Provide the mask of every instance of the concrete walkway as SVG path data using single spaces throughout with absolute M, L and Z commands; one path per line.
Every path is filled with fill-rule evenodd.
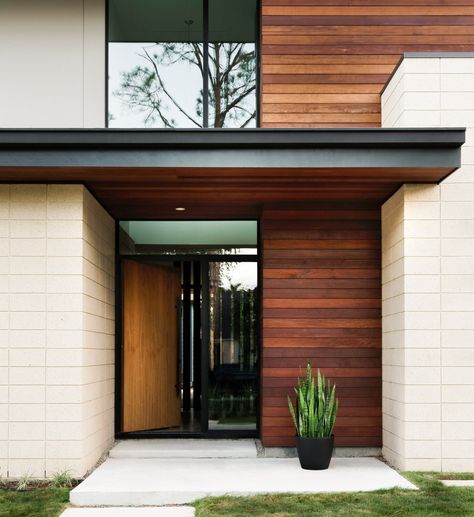
M 175 457 L 156 457 L 156 450 L 152 453 L 154 457 L 132 458 L 119 443 L 118 451 L 112 451 L 111 456 L 77 487 L 71 491 L 70 498 L 71 503 L 78 506 L 153 506 L 189 503 L 203 497 L 223 495 L 253 495 L 265 493 L 284 493 L 345 492 L 368 491 L 398 487 L 412 489 L 417 488 L 388 466 L 375 458 L 333 458 L 330 468 L 325 471 L 308 471 L 301 469 L 297 458 L 258 458 L 254 450 L 251 457 L 232 457 L 232 447 L 227 452 L 227 457 L 205 457 L 209 450 L 214 450 L 210 441 L 200 443 L 205 450 L 197 448 L 193 453 L 193 457 L 182 457 L 178 450 Z M 191 449 L 191 445 L 182 440 L 183 446 Z M 160 440 L 159 450 L 166 443 Z M 224 455 L 222 449 L 219 454 Z
M 194 517 L 195 512 L 193 507 L 185 506 L 181 506 L 179 507 L 146 507 L 142 508 L 132 507 L 118 507 L 96 508 L 70 508 L 64 511 L 60 517 Z

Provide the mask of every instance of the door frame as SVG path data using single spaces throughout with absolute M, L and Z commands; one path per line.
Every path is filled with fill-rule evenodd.
M 116 221 L 116 257 L 115 280 L 115 414 L 115 437 L 120 439 L 133 438 L 254 438 L 260 437 L 262 400 L 261 387 L 262 317 L 262 300 L 261 293 L 262 279 L 260 246 L 257 246 L 257 255 L 201 255 L 197 254 L 163 255 L 148 254 L 132 255 L 121 255 L 119 247 L 119 221 Z M 197 261 L 201 262 L 202 288 L 202 310 L 201 315 L 202 343 L 208 343 L 210 335 L 209 322 L 209 295 L 208 272 L 209 262 L 257 262 L 257 275 L 256 304 L 259 321 L 257 327 L 258 332 L 257 341 L 258 347 L 257 370 L 257 390 L 258 394 L 256 430 L 208 430 L 208 371 L 209 361 L 208 346 L 203 346 L 201 356 L 201 391 L 203 395 L 201 403 L 201 432 L 144 431 L 136 432 L 122 432 L 123 375 L 123 319 L 122 302 L 123 286 L 122 263 L 125 259 L 143 262 L 172 262 Z M 258 239 L 260 243 L 260 229 L 258 224 Z

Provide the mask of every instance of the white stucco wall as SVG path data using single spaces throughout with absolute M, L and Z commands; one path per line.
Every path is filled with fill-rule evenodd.
M 454 57 L 407 57 L 394 75 L 382 96 L 382 118 L 384 127 L 467 127 L 467 141 L 462 150 L 462 167 L 439 185 L 406 185 L 386 202 L 382 210 L 383 282 L 383 377 L 384 455 L 400 468 L 411 469 L 455 471 L 474 471 L 474 57 Z
M 82 185 L 0 185 L 0 476 L 17 477 L 27 474 L 42 478 L 64 469 L 70 469 L 73 475 L 81 476 L 92 466 L 114 440 L 114 221 Z
M 0 5 L 0 68 L 1 72 L 0 91 L 0 128 L 56 128 L 105 127 L 105 81 L 106 77 L 105 62 L 105 0 L 1 0 Z

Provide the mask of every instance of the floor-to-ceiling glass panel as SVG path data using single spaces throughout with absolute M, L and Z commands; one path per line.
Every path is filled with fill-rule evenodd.
M 209 262 L 209 355 L 208 388 L 208 430 L 257 430 L 258 367 L 258 310 L 257 289 L 258 269 L 257 262 L 228 262 Z
M 202 0 L 109 0 L 109 47 L 108 60 L 109 86 L 108 90 L 109 126 L 114 128 L 137 127 L 165 128 L 178 127 L 202 127 L 203 51 L 203 11 Z

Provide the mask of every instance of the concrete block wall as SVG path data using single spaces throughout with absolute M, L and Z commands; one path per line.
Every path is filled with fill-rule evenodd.
M 384 384 L 384 431 L 388 438 L 397 434 L 403 454 L 396 456 L 387 441 L 383 444 L 386 457 L 401 468 L 452 471 L 474 471 L 474 57 L 460 54 L 456 56 L 439 55 L 406 57 L 392 78 L 382 97 L 382 118 L 384 127 L 467 127 L 467 140 L 462 150 L 462 167 L 439 185 L 406 185 L 385 204 L 382 211 L 384 250 L 392 239 L 400 238 L 403 243 L 403 268 L 396 272 L 404 286 L 404 300 L 398 321 L 402 331 L 395 346 L 400 347 L 405 362 L 403 386 L 405 415 L 403 419 L 395 424 L 390 413 L 393 395 L 388 384 Z M 390 352 L 394 340 L 384 315 L 383 339 L 384 357 L 384 379 L 396 364 Z M 390 221 L 390 205 L 400 203 L 403 214 L 402 232 L 395 236 Z M 383 312 L 388 314 L 393 304 L 384 285 Z M 391 266 L 388 257 L 384 256 L 384 271 Z
M 54 128 L 105 127 L 105 108 L 106 68 L 105 64 L 106 48 L 105 34 L 106 26 L 106 0 L 70 0 L 59 2 L 55 0 L 1 0 L 0 5 L 0 70 L 5 71 L 0 82 L 0 128 Z
M 49 476 L 58 470 L 70 469 L 73 475 L 80 476 L 93 466 L 102 453 L 113 442 L 114 342 L 114 222 L 82 185 L 0 185 L 0 474 L 5 477 L 17 477 L 27 474 L 37 477 Z

